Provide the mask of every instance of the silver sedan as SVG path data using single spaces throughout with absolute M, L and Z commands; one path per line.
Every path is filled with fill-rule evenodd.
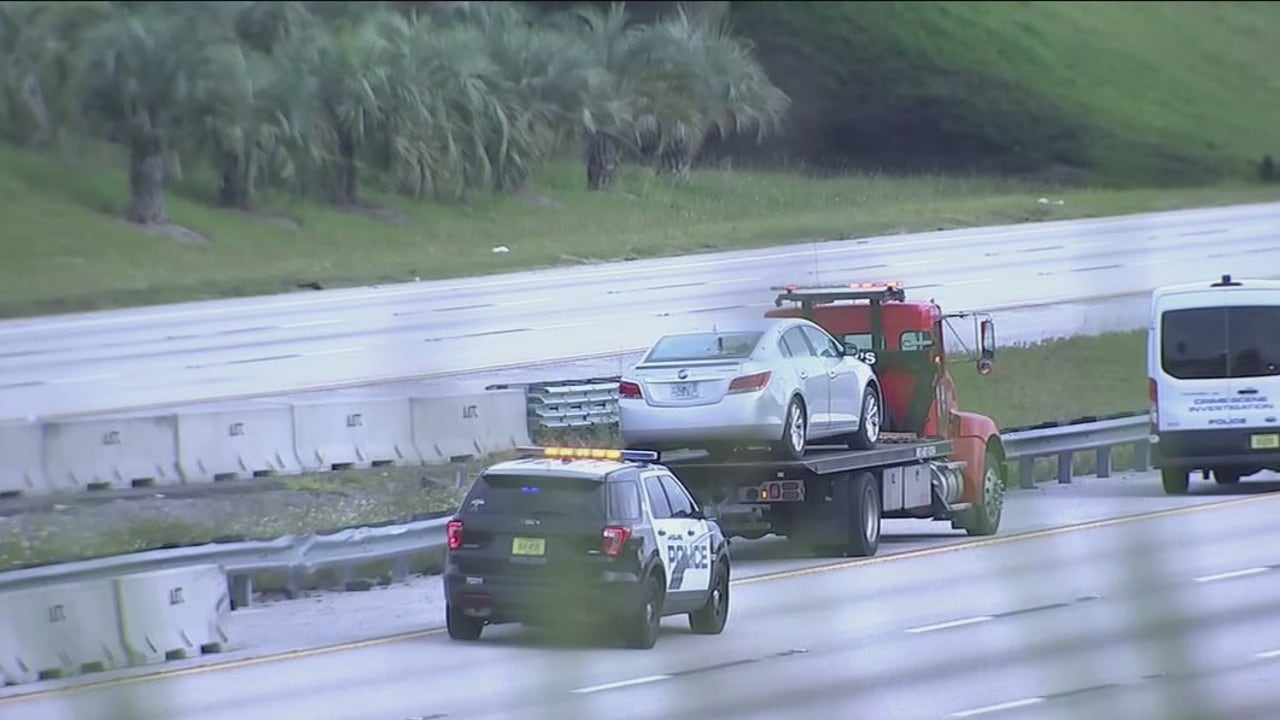
M 834 439 L 854 449 L 872 448 L 880 436 L 882 397 L 872 367 L 845 353 L 844 346 L 817 325 L 801 318 L 762 318 L 707 332 L 667 335 L 656 341 L 641 361 L 622 376 L 619 386 L 620 431 L 626 447 L 659 449 L 694 448 L 718 452 L 729 446 L 768 444 L 786 458 L 800 459 L 811 441 Z

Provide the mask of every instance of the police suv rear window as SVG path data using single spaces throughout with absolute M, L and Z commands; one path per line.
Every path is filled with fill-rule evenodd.
M 561 515 L 581 517 L 602 516 L 604 512 L 604 483 L 598 479 L 584 478 L 512 475 L 483 475 L 477 480 L 469 499 L 464 505 L 464 513 L 469 514 L 498 515 L 516 515 L 532 513 L 543 515 Z

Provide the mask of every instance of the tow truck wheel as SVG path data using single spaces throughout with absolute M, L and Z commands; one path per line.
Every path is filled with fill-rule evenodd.
M 799 397 L 793 397 L 788 405 L 780 440 L 782 459 L 797 460 L 803 459 L 807 443 L 807 413 L 804 405 Z
M 1002 512 L 1004 493 L 1004 480 L 1001 471 L 1001 461 L 997 454 L 988 450 L 985 457 L 982 481 L 982 494 L 978 504 L 969 511 L 967 521 L 963 527 L 969 536 L 985 536 L 994 535 L 998 530 Z
M 881 532 L 882 506 L 878 479 L 874 474 L 863 471 L 855 474 L 852 480 L 853 484 L 852 491 L 857 494 L 858 500 L 854 508 L 854 517 L 850 519 L 850 543 L 847 554 L 857 557 L 867 557 L 874 556 L 878 550 Z
M 450 606 L 446 606 L 446 617 L 447 631 L 451 639 L 471 641 L 478 639 L 483 631 L 484 619 L 468 616 Z
M 1189 486 L 1189 473 L 1185 468 L 1171 467 L 1162 467 L 1161 471 L 1162 483 L 1165 493 L 1169 495 L 1182 495 L 1187 493 Z

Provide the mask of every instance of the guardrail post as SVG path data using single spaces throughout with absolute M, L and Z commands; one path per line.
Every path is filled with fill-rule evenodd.
M 1133 465 L 1132 470 L 1140 472 L 1147 472 L 1150 468 L 1150 448 L 1149 441 L 1145 439 L 1133 444 L 1134 453 L 1133 456 Z
M 1034 468 L 1034 457 L 1021 457 L 1018 463 L 1019 471 L 1020 488 L 1025 489 L 1031 489 L 1035 487 Z
M 398 557 L 393 560 L 391 571 L 391 581 L 394 583 L 400 583 L 406 581 L 410 573 L 411 567 L 411 558 L 407 555 Z
M 1111 468 L 1112 462 L 1111 452 L 1112 448 L 1109 446 L 1099 447 L 1096 451 L 1096 476 L 1099 478 L 1107 478 L 1111 477 Z
M 1074 452 L 1066 452 L 1058 454 L 1058 484 L 1072 484 L 1072 464 Z

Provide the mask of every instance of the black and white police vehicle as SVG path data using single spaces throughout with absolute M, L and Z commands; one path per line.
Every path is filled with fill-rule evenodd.
M 590 618 L 619 632 L 629 647 L 648 649 L 655 645 L 662 617 L 687 614 L 693 632 L 716 635 L 724 629 L 729 607 L 730 560 L 727 541 L 716 521 L 707 519 L 694 499 L 671 470 L 660 464 L 658 452 L 592 448 L 520 447 L 520 459 L 498 463 L 482 471 L 447 527 L 447 549 L 444 576 L 447 629 L 453 640 L 476 640 L 486 624 L 517 623 L 536 625 Z

